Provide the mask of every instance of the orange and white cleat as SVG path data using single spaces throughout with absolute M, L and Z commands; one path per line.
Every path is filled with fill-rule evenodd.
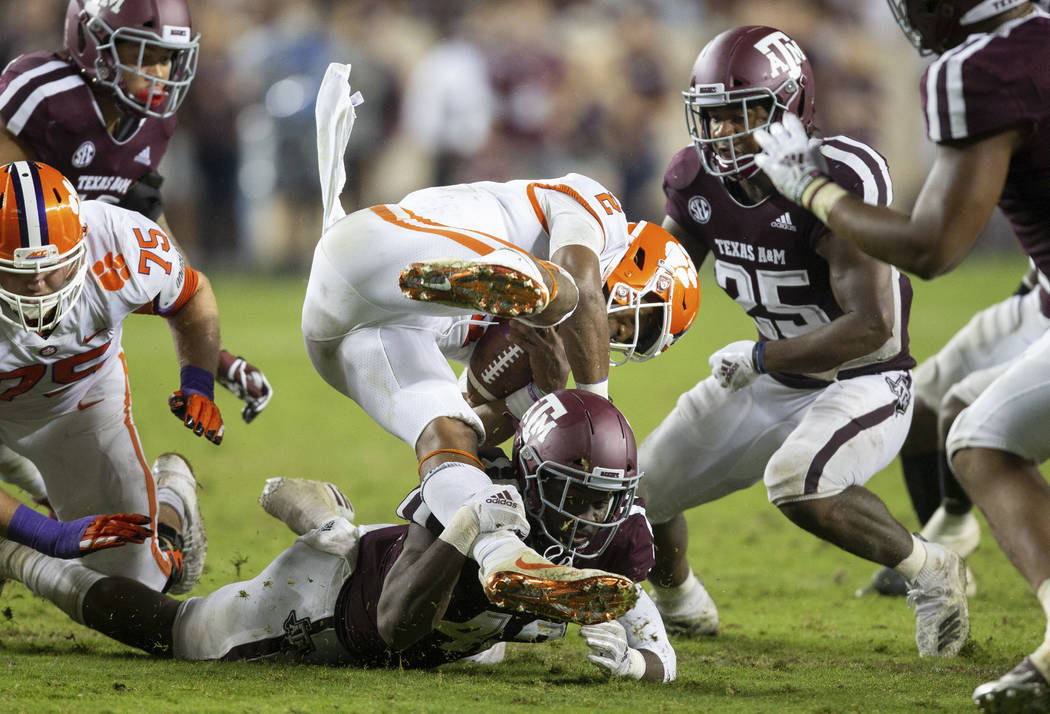
M 411 263 L 402 270 L 399 281 L 403 296 L 420 302 L 433 302 L 506 318 L 536 315 L 545 310 L 552 297 L 544 282 L 540 269 L 530 258 L 521 252 L 509 249 L 498 249 L 476 261 L 447 258 Z
M 500 563 L 487 574 L 478 571 L 485 594 L 494 605 L 511 610 L 526 611 L 549 620 L 574 622 L 583 625 L 608 621 L 621 617 L 636 604 L 638 596 L 637 587 L 629 578 L 595 569 L 582 569 L 556 565 L 544 559 L 524 558 L 520 556 L 512 562 Z

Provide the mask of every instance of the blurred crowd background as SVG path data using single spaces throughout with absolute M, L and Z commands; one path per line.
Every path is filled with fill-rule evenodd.
M 776 25 L 800 43 L 816 73 L 818 125 L 824 134 L 845 134 L 870 143 L 887 157 L 894 182 L 896 207 L 910 208 L 932 158 L 919 107 L 918 82 L 925 63 L 905 40 L 883 1 L 829 0 L 189 0 L 195 26 L 202 36 L 199 71 L 179 117 L 179 129 L 162 166 L 166 212 L 172 231 L 199 267 L 306 275 L 320 227 L 321 209 L 316 164 L 314 97 L 329 62 L 351 62 L 350 84 L 364 95 L 347 154 L 348 185 L 342 199 L 347 211 L 396 200 L 419 187 L 466 181 L 553 177 L 572 171 L 588 174 L 613 189 L 630 218 L 659 221 L 663 215 L 662 174 L 672 154 L 688 143 L 681 98 L 697 53 L 715 34 L 738 24 Z M 66 0 L 1 1 L 7 20 L 0 29 L 0 55 L 5 63 L 24 51 L 60 48 Z M 980 244 L 1000 250 L 1015 250 L 1008 227 L 995 220 Z

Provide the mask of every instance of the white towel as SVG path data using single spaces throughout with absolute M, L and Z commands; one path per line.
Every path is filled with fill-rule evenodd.
M 364 102 L 360 92 L 351 92 L 349 82 L 350 64 L 331 63 L 328 67 L 319 90 L 315 110 L 317 133 L 318 162 L 323 205 L 323 231 L 346 215 L 339 198 L 346 181 L 346 174 L 343 158 L 356 117 L 355 107 Z

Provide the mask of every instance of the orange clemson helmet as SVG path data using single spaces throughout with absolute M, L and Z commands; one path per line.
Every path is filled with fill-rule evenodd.
M 28 331 L 43 332 L 54 328 L 75 304 L 83 288 L 86 272 L 86 229 L 78 196 L 72 184 L 57 170 L 43 163 L 20 161 L 0 166 L 0 319 Z M 45 284 L 41 287 L 38 277 L 45 273 Z
M 606 280 L 607 312 L 611 315 L 623 311 L 632 311 L 635 325 L 631 342 L 610 342 L 611 366 L 618 366 L 630 361 L 645 361 L 661 353 L 683 336 L 695 320 L 700 302 L 699 278 L 695 265 L 679 241 L 658 225 L 642 221 L 628 224 L 632 241 L 623 257 Z M 642 310 L 659 310 L 658 330 L 642 331 L 643 319 Z

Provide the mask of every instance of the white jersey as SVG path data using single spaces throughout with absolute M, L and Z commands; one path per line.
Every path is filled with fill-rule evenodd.
M 302 325 L 308 356 L 325 381 L 360 404 L 380 425 L 414 446 L 421 431 L 433 419 L 444 416 L 460 419 L 482 434 L 480 421 L 463 398 L 457 380 L 446 359 L 461 359 L 472 317 L 470 311 L 437 303 L 413 301 L 403 296 L 398 281 L 404 267 L 414 262 L 438 259 L 481 260 L 493 250 L 511 248 L 547 261 L 563 245 L 585 245 L 594 252 L 606 277 L 626 252 L 631 239 L 619 201 L 603 186 L 587 176 L 570 174 L 559 178 L 492 183 L 486 182 L 425 189 L 409 194 L 401 203 L 375 206 L 352 213 L 329 226 L 316 247 L 304 304 Z
M 574 227 L 584 228 L 569 243 L 589 247 L 597 255 L 603 280 L 607 279 L 626 251 L 631 241 L 625 216 L 615 196 L 597 181 L 575 172 L 558 178 L 534 180 L 515 180 L 504 183 L 480 182 L 422 189 L 407 195 L 398 205 L 415 216 L 445 225 L 460 227 L 468 226 L 481 233 L 497 237 L 541 259 L 549 260 L 561 243 L 552 248 L 551 228 L 566 217 L 583 219 L 583 223 L 574 221 Z M 469 355 L 469 350 L 464 348 L 470 324 L 454 318 L 440 341 L 441 350 L 451 359 L 463 362 Z
M 144 306 L 162 315 L 178 308 L 194 293 L 197 280 L 191 270 L 189 281 L 183 258 L 158 226 L 142 215 L 99 201 L 85 201 L 81 205 L 87 224 L 87 276 L 80 298 L 51 334 L 44 337 L 0 320 L 0 421 L 28 421 L 70 412 L 78 405 L 98 378 L 100 369 L 119 355 L 123 321 L 130 313 Z

